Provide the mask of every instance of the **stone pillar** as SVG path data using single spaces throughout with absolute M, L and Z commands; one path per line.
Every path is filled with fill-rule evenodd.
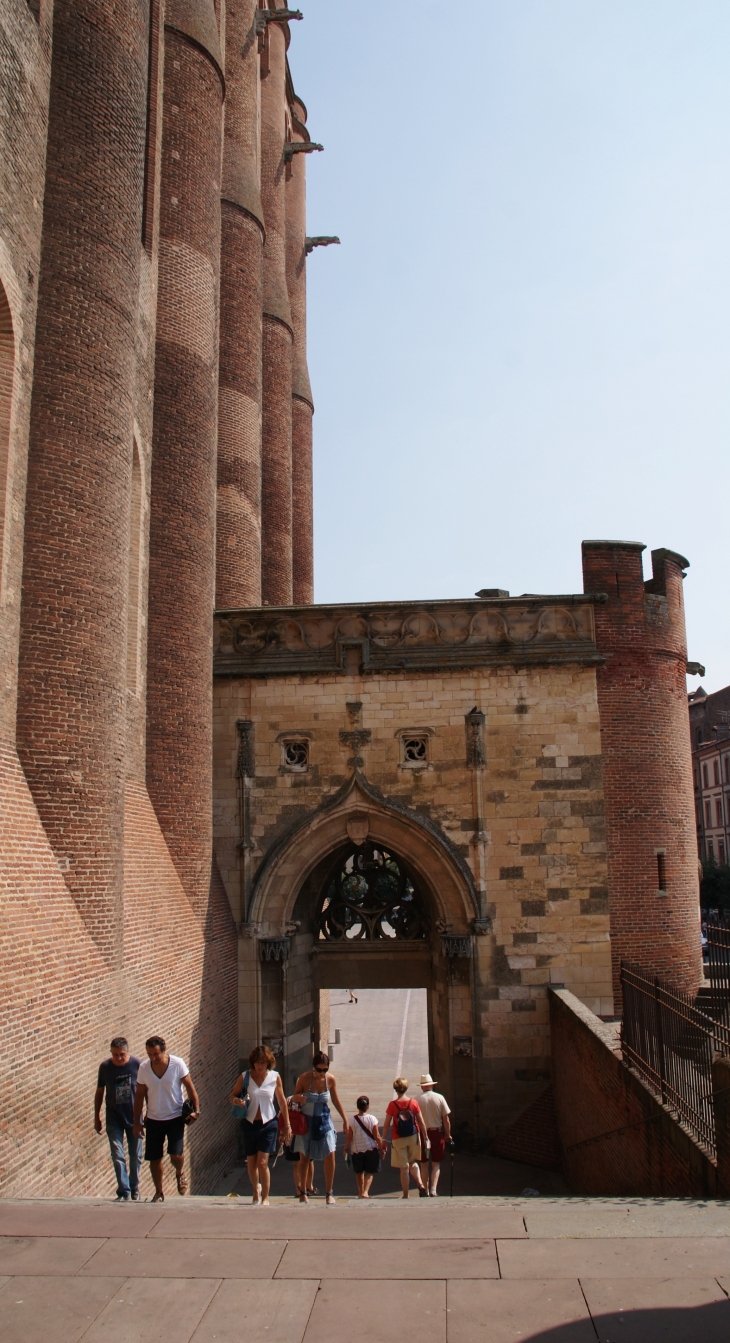
M 135 340 L 139 284 L 148 51 L 148 7 L 139 0 L 58 0 L 54 7 L 46 185 L 27 492 L 19 679 L 18 748 L 41 819 L 84 923 L 109 965 L 119 965 L 122 952 L 122 893 L 128 560 L 135 382 Z
M 271 22 L 267 26 L 262 62 L 261 105 L 261 191 L 266 231 L 264 254 L 263 307 L 262 432 L 262 599 L 266 604 L 280 605 L 292 602 L 292 361 L 293 343 L 292 320 L 286 280 L 286 166 L 283 147 L 288 137 L 288 108 L 286 94 L 286 52 L 290 35 L 286 24 Z
M 226 12 L 226 91 L 221 212 L 221 273 L 216 602 L 217 609 L 261 604 L 261 433 L 263 213 L 260 196 L 259 60 L 255 24 L 257 0 L 242 0 Z
M 597 672 L 608 856 L 609 903 L 615 1002 L 620 1002 L 619 968 L 621 959 L 634 961 L 693 994 L 702 978 L 696 834 L 686 678 L 686 642 L 682 587 L 686 559 L 664 548 L 652 552 L 653 578 L 644 583 L 641 556 L 645 548 L 641 543 L 590 541 L 583 543 L 584 591 L 606 594 L 606 601 L 595 605 L 596 643 L 607 662 Z
M 292 401 L 292 540 L 293 602 L 304 604 L 313 602 L 313 501 L 312 478 L 312 419 L 314 410 L 306 357 L 306 154 L 296 154 L 289 167 L 286 191 L 286 247 L 287 281 L 292 317 L 293 340 Z M 302 142 L 310 140 L 305 126 L 306 109 L 300 99 L 295 98 L 292 107 L 292 140 Z
M 212 857 L 212 617 L 214 598 L 220 227 L 220 182 L 223 85 L 216 19 L 211 0 L 168 0 L 166 15 L 158 300 L 150 516 L 150 580 L 147 716 L 147 779 L 149 792 L 181 881 L 194 908 L 202 916 L 208 905 Z

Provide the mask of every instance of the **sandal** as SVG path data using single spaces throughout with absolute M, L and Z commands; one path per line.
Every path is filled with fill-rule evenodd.
M 327 1206 L 336 1204 L 336 1199 L 331 1191 L 326 1194 L 325 1202 Z
M 308 1199 L 306 1191 L 301 1191 L 298 1196 L 300 1203 L 304 1204 L 308 1204 Z
M 184 1172 L 185 1171 L 177 1173 L 177 1185 L 178 1193 L 182 1196 L 186 1195 L 189 1188 L 189 1184 Z
M 164 1192 L 160 1191 L 161 1192 L 156 1192 L 151 1200 L 152 1203 L 164 1202 Z

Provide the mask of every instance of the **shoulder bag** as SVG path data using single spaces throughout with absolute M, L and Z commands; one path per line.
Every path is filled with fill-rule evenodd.
M 243 1107 L 232 1104 L 231 1111 L 232 1117 L 240 1122 L 245 1119 L 248 1111 L 249 1103 L 249 1099 L 247 1095 L 250 1077 L 250 1073 L 248 1069 L 243 1076 L 243 1083 L 241 1095 L 246 1097 Z

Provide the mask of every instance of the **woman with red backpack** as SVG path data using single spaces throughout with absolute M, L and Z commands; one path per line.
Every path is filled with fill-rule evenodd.
M 430 1145 L 427 1132 L 418 1102 L 413 1098 L 405 1098 L 409 1080 L 397 1077 L 392 1085 L 397 1097 L 387 1105 L 383 1137 L 386 1141 L 392 1124 L 392 1138 L 391 1161 L 392 1166 L 399 1169 L 403 1198 L 409 1198 L 409 1174 L 413 1178 L 419 1190 L 419 1197 L 428 1197 L 428 1191 L 423 1184 L 419 1164 L 422 1143 L 425 1151 Z

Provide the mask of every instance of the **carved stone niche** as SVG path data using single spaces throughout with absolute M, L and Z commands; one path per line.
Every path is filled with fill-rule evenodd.
M 466 751 L 467 765 L 472 768 L 484 768 L 486 764 L 485 731 L 485 714 L 475 707 L 465 716 L 466 740 Z
M 366 813 L 356 813 L 348 819 L 346 825 L 348 836 L 353 843 L 358 846 L 362 845 L 367 838 L 369 831 L 369 820 Z

